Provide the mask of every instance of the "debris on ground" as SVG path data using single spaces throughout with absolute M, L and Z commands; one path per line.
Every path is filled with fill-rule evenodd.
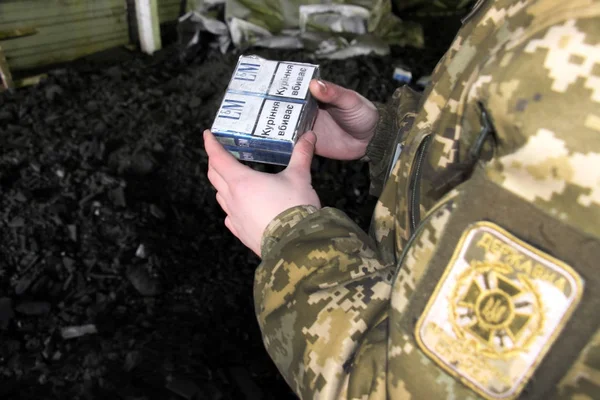
M 92 324 L 85 325 L 77 326 L 72 326 L 66 327 L 61 329 L 61 335 L 63 339 L 71 339 L 80 337 L 85 335 L 98 333 L 97 332 L 96 326 Z
M 308 4 L 301 0 L 285 0 L 274 2 L 267 0 L 199 0 L 188 4 L 189 11 L 179 19 L 179 29 L 180 41 L 188 48 L 194 48 L 200 41 L 203 33 L 208 33 L 215 37 L 211 43 L 213 47 L 218 47 L 223 54 L 233 45 L 235 49 L 243 51 L 250 47 L 260 47 L 278 49 L 303 49 L 321 58 L 341 59 L 364 55 L 377 55 L 384 56 L 390 53 L 390 46 L 409 46 L 423 49 L 424 39 L 422 26 L 414 21 L 404 20 L 394 14 L 391 0 L 379 0 L 371 2 L 343 0 L 330 4 Z
M 404 83 L 410 83 L 412 79 L 412 72 L 404 67 L 395 67 L 393 73 L 393 79 L 399 82 Z

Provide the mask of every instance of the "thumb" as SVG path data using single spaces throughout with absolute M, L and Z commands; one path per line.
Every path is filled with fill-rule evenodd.
M 362 97 L 358 93 L 335 84 L 318 79 L 314 79 L 310 82 L 309 87 L 311 94 L 320 102 L 335 107 L 342 110 L 350 110 L 359 107 L 362 101 Z
M 294 147 L 287 169 L 301 171 L 310 171 L 310 168 L 315 149 L 316 139 L 317 141 L 316 135 L 311 130 L 302 135 Z

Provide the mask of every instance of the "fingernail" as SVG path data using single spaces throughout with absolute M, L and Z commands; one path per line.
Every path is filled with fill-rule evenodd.
M 321 79 L 317 79 L 317 82 L 320 87 L 320 91 L 323 93 L 326 93 L 327 91 L 327 84 L 323 81 Z

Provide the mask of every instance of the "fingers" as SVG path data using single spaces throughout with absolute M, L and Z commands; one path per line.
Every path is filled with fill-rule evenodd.
M 207 176 L 212 185 L 214 186 L 216 190 L 220 192 L 224 192 L 228 191 L 228 187 L 227 183 L 215 169 L 210 165 L 209 166 Z
M 225 225 L 230 231 L 234 236 L 239 237 L 237 231 L 233 225 L 233 224 L 229 216 L 227 218 L 226 216 L 224 223 Z
M 225 213 L 229 215 L 230 214 L 228 206 L 223 196 L 218 192 L 217 191 L 216 198 L 216 199 L 218 203 Z
M 335 84 L 321 80 L 313 79 L 310 83 L 309 87 L 312 95 L 319 101 L 341 109 L 348 110 L 354 109 L 360 106 L 364 98 L 354 91 L 347 89 Z
M 209 157 L 209 166 L 213 168 L 226 182 L 232 177 L 248 170 L 248 167 L 242 164 L 218 142 L 210 130 L 204 130 L 204 138 L 205 148 Z
M 316 139 L 317 141 L 316 135 L 311 130 L 302 135 L 294 147 L 287 169 L 290 170 L 303 171 L 301 172 L 308 171 L 310 174 L 310 168 L 315 149 Z
M 228 216 L 225 219 L 224 223 L 227 228 L 233 235 L 239 238 L 238 232 L 229 216 L 230 210 L 226 200 L 229 194 L 229 186 L 228 182 L 235 178 L 239 178 L 240 174 L 245 173 L 252 170 L 241 163 L 220 144 L 209 130 L 204 130 L 204 138 L 205 148 L 209 158 L 208 179 L 217 191 L 216 195 L 216 199 L 219 205 Z

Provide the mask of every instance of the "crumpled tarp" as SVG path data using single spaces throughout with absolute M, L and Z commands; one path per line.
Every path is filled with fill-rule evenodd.
M 392 12 L 392 0 L 339 0 L 335 3 L 315 0 L 197 0 L 188 2 L 188 12 L 179 19 L 179 23 L 188 25 L 186 32 L 192 33 L 189 39 L 182 40 L 190 46 L 198 43 L 201 32 L 210 32 L 218 38 L 212 43 L 219 47 L 222 52 L 226 52 L 231 46 L 243 50 L 250 47 L 262 47 L 296 49 L 303 48 L 320 57 L 341 59 L 364 54 L 374 53 L 380 55 L 389 54 L 389 45 L 423 47 L 424 43 L 422 28 L 418 23 L 402 20 Z

